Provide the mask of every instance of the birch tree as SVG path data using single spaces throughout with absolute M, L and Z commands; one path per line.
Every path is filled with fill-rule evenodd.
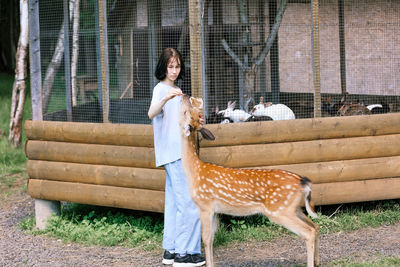
M 62 23 L 61 28 L 58 35 L 58 39 L 56 47 L 54 51 L 52 59 L 46 71 L 42 89 L 43 91 L 43 98 L 42 100 L 44 113 L 46 113 L 48 108 L 50 97 L 51 92 L 54 82 L 55 76 L 61 64 L 64 53 L 64 23 Z M 71 22 L 73 16 L 75 4 L 75 0 L 69 0 L 69 18 Z
M 9 142 L 15 146 L 20 146 L 22 139 L 21 131 L 22 133 L 22 128 L 23 110 L 25 102 L 26 90 L 27 64 L 27 58 L 29 37 L 28 24 L 28 0 L 20 0 L 20 33 L 16 55 L 16 59 L 15 78 L 13 86 L 12 97 L 11 112 L 10 117 L 9 138 L 8 136 Z

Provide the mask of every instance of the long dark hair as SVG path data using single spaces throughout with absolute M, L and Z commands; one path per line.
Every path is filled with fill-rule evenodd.
M 177 80 L 182 79 L 182 81 L 185 75 L 185 66 L 183 58 L 180 52 L 177 50 L 173 48 L 164 48 L 159 58 L 155 72 L 155 76 L 158 80 L 163 81 L 166 77 L 167 71 L 167 67 L 170 59 L 172 58 L 176 58 L 179 62 L 181 67 L 181 70 L 177 78 Z

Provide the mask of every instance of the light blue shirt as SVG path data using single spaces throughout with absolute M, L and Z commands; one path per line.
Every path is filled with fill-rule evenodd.
M 167 101 L 160 113 L 152 119 L 153 130 L 154 134 L 154 145 L 156 164 L 157 167 L 173 162 L 181 158 L 181 138 L 179 126 L 179 115 L 181 104 L 181 96 L 177 96 Z M 155 101 L 160 101 L 172 87 L 160 81 L 154 88 L 153 92 L 152 103 Z

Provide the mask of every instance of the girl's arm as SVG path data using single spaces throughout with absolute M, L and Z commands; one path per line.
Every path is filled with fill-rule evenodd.
M 159 101 L 152 101 L 152 102 L 148 111 L 148 116 L 150 120 L 152 119 L 162 111 L 162 109 L 164 106 L 168 101 L 176 96 L 178 96 L 182 95 L 182 91 L 178 88 L 171 88 L 163 98 Z

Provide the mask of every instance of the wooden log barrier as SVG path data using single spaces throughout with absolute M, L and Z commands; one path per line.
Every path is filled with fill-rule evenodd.
M 28 185 L 28 192 L 33 198 L 64 201 L 105 206 L 159 212 L 163 212 L 164 202 L 164 192 L 160 191 L 108 186 L 75 183 L 43 180 L 30 179 Z M 329 183 L 313 185 L 312 198 L 315 205 L 322 205 L 368 201 L 400 198 L 400 177 L 391 178 L 375 180 Z
M 44 121 L 37 121 L 27 120 L 24 125 L 26 135 L 29 140 L 40 140 L 64 142 L 95 144 L 114 145 L 144 147 L 153 147 L 153 129 L 151 125 L 131 124 L 113 124 L 91 123 L 66 122 Z
M 330 161 L 358 159 L 376 157 L 387 157 L 400 155 L 400 134 L 395 135 L 389 135 L 347 138 L 337 139 L 328 139 L 311 141 L 250 145 L 231 146 L 219 147 L 207 147 L 200 149 L 200 158 L 204 161 L 229 167 L 250 167 L 291 164 Z
M 132 188 L 155 190 L 164 191 L 165 187 L 165 171 L 162 169 L 157 169 L 137 168 L 99 165 L 75 163 L 28 160 L 27 167 L 27 172 L 30 179 L 37 179 L 58 181 L 63 182 L 82 183 Z
M 395 178 L 391 178 L 374 180 L 358 181 L 343 182 L 320 184 L 313 185 L 312 198 L 316 205 L 324 205 L 342 203 L 346 203 L 359 202 L 400 198 L 400 176 Z
M 28 192 L 32 198 L 51 200 L 65 201 L 78 203 L 122 208 L 158 212 L 163 212 L 164 208 L 164 192 L 162 191 L 140 189 L 120 187 L 88 184 L 64 182 L 33 179 L 29 179 L 28 186 Z
M 322 118 L 302 119 L 287 121 L 277 121 L 225 124 L 211 124 L 206 126 L 217 136 L 215 141 L 200 140 L 200 147 L 274 143 L 304 141 L 323 139 L 343 138 L 395 134 L 400 134 L 400 112 L 367 116 L 357 116 Z M 153 147 L 153 131 L 151 125 L 109 124 L 69 122 L 37 121 L 26 120 L 25 125 L 25 132 L 29 140 L 42 140 L 63 142 L 100 144 L 145 147 Z
M 306 177 L 310 178 L 314 184 L 343 182 L 363 180 L 378 179 L 394 177 L 400 177 L 400 156 L 393 157 L 371 158 L 363 159 L 347 160 L 324 162 L 309 163 L 286 165 L 267 166 L 261 168 L 266 168 L 268 169 L 275 168 L 292 171 Z
M 204 161 L 228 167 L 252 167 L 276 165 L 283 165 L 303 163 L 345 160 L 358 159 L 376 157 L 387 157 L 400 155 L 400 135 L 384 135 L 384 136 L 332 139 L 286 143 L 252 145 L 219 147 L 209 147 L 200 149 L 200 158 Z M 135 167 L 146 168 L 155 168 L 154 149 L 145 147 L 134 147 L 72 143 L 29 140 L 26 145 L 26 154 L 29 159 L 40 160 L 106 165 Z
M 214 124 L 205 126 L 217 137 L 215 141 L 200 140 L 200 147 L 242 145 L 253 144 L 276 143 L 316 140 L 322 139 L 345 138 L 367 136 L 372 136 L 394 134 L 400 134 L 400 113 L 389 113 L 383 114 L 367 116 L 354 116 L 306 119 L 299 119 L 288 121 L 251 122 L 245 123 L 223 124 Z
M 88 164 L 92 164 L 146 168 L 156 168 L 155 165 L 154 148 L 106 145 L 72 143 L 62 142 L 45 141 L 29 140 L 26 145 L 26 154 L 29 159 L 36 160 L 40 160 L 64 162 L 68 162 Z

